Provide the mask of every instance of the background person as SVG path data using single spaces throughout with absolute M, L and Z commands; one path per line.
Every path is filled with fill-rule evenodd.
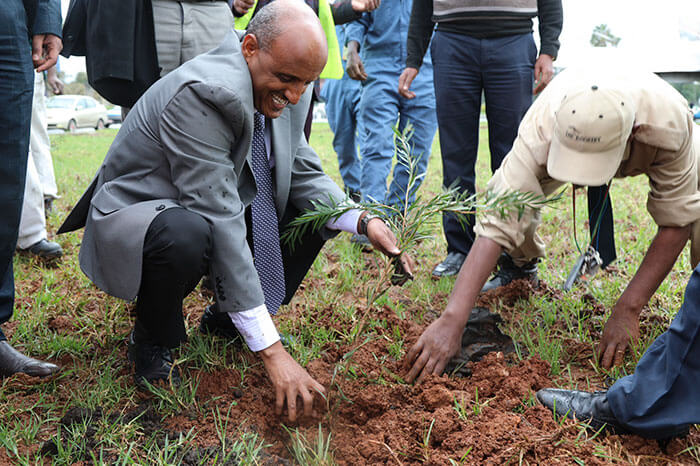
M 33 255 L 47 259 L 54 259 L 62 256 L 63 250 L 59 244 L 49 240 L 46 228 L 46 216 L 54 199 L 58 198 L 57 188 L 51 155 L 46 116 L 45 87 L 43 73 L 36 73 L 35 77 L 29 151 L 25 189 L 17 245 L 19 249 Z M 58 79 L 55 66 L 47 70 L 47 80 L 55 95 L 63 94 L 63 83 Z
M 402 70 L 406 57 L 405 43 L 411 11 L 411 1 L 384 0 L 378 9 L 347 25 L 346 30 L 347 60 L 346 71 L 351 78 L 362 81 L 359 116 L 361 121 L 360 143 L 361 165 L 361 191 L 363 201 L 390 204 L 399 204 L 406 198 L 408 186 L 408 167 L 402 163 L 396 163 L 392 173 L 392 164 L 394 157 L 394 126 L 402 133 L 409 124 L 413 126 L 413 134 L 410 143 L 413 149 L 412 154 L 417 160 L 417 175 L 425 174 L 437 125 L 430 56 L 426 58 L 425 66 L 415 81 L 415 98 L 407 99 L 399 94 L 395 84 Z M 413 199 L 416 192 L 411 192 L 408 196 Z M 391 183 L 386 187 L 391 172 Z
M 463 1 L 414 0 L 407 40 L 405 67 L 398 81 L 398 91 L 403 97 L 412 98 L 416 92 L 411 90 L 431 41 L 437 114 L 443 170 L 443 185 L 449 187 L 456 183 L 460 190 L 471 194 L 475 193 L 475 168 L 478 146 L 482 92 L 485 99 L 492 173 L 496 171 L 511 148 L 521 120 L 531 103 L 533 93 L 541 92 L 553 76 L 553 61 L 557 56 L 563 20 L 561 0 L 502 1 L 495 8 L 491 0 Z M 466 230 L 454 214 L 444 213 L 443 229 L 447 243 L 447 256 L 431 272 L 437 277 L 456 275 L 474 243 L 474 215 L 467 216 Z M 499 279 L 490 285 L 500 285 L 513 278 L 535 277 L 536 267 L 531 263 L 518 268 L 504 257 Z M 539 56 L 532 34 L 532 19 L 536 15 L 539 22 L 540 45 Z
M 14 304 L 13 256 L 17 241 L 25 182 L 29 142 L 34 75 L 33 67 L 39 73 L 55 65 L 58 55 L 62 47 L 60 5 L 58 0 L 7 0 L 0 9 L 0 106 L 4 111 L 0 112 L 0 199 L 0 210 L 4 218 L 0 225 L 0 324 L 7 322 L 12 315 Z M 5 376 L 20 372 L 35 376 L 47 376 L 58 370 L 58 366 L 25 356 L 10 345 L 1 329 L 0 332 L 0 375 Z
M 361 201 L 361 189 L 360 185 L 361 167 L 358 155 L 358 144 L 357 140 L 359 120 L 359 107 L 361 88 L 360 83 L 344 73 L 341 79 L 326 79 L 320 91 L 320 97 L 325 103 L 326 114 L 330 128 L 333 133 L 332 145 L 337 155 L 340 173 L 345 189 L 355 201 Z M 340 25 L 335 28 L 339 44 L 345 44 L 345 25 Z M 343 69 L 346 63 L 343 59 Z

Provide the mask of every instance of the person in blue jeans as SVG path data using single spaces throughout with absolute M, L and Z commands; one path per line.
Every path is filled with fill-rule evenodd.
M 700 383 L 700 266 L 694 270 L 685 291 L 684 302 L 669 328 L 652 343 L 639 361 L 634 374 L 622 378 L 606 391 L 591 392 L 548 388 L 540 390 L 536 395 L 539 401 L 560 416 L 566 416 L 587 422 L 595 430 L 603 429 L 620 434 L 629 433 L 656 439 L 665 439 L 687 434 L 690 425 L 700 423 L 700 396 L 698 390 Z
M 339 170 L 345 189 L 355 201 L 360 200 L 360 187 L 361 167 L 358 155 L 358 147 L 356 138 L 361 88 L 360 82 L 350 78 L 346 72 L 340 80 L 327 79 L 321 89 L 320 95 L 326 104 L 326 113 L 330 129 L 334 133 L 332 144 L 338 158 Z M 339 45 L 345 43 L 345 24 L 335 27 Z M 343 59 L 343 68 L 346 63 Z
M 34 79 L 34 68 L 40 73 L 54 65 L 62 47 L 60 5 L 59 0 L 4 0 L 0 12 L 0 110 L 0 166 L 0 211 L 2 218 L 0 222 L 0 324 L 7 322 L 12 315 L 14 306 L 13 256 L 18 236 L 28 158 Z M 13 348 L 0 329 L 0 377 L 20 372 L 35 376 L 47 376 L 59 369 L 56 365 L 30 358 Z
M 399 95 L 396 84 L 406 61 L 406 41 L 412 5 L 412 0 L 383 0 L 377 9 L 346 25 L 347 64 L 346 71 L 351 78 L 362 81 L 362 93 L 360 101 L 360 119 L 362 123 L 360 134 L 361 173 L 361 192 L 363 201 L 396 204 L 405 199 L 408 180 L 408 168 L 399 162 L 395 165 L 390 186 L 387 191 L 387 180 L 391 171 L 394 154 L 394 126 L 398 124 L 398 130 L 403 131 L 409 123 L 413 126 L 413 134 L 410 140 L 419 173 L 425 172 L 437 126 L 431 57 L 426 57 L 423 68 L 416 78 L 414 84 L 415 99 L 408 99 Z M 416 195 L 412 191 L 411 199 Z
M 553 62 L 558 52 L 563 19 L 561 0 L 506 0 L 494 3 L 490 0 L 414 0 L 406 47 L 408 52 L 404 70 L 398 81 L 399 93 L 409 98 L 415 93 L 415 78 L 425 71 L 428 48 L 432 54 L 443 172 L 443 185 L 448 186 L 456 185 L 462 192 L 475 193 L 475 168 L 478 147 L 482 92 L 485 99 L 492 173 L 496 171 L 512 146 L 521 120 L 531 103 L 535 78 L 535 93 L 541 92 L 553 76 Z M 443 227 L 447 245 L 447 256 L 432 272 L 435 277 L 456 275 L 474 243 L 474 214 L 467 215 L 466 230 L 455 214 L 444 213 Z M 504 257 L 498 276 L 484 287 L 501 286 L 514 278 L 529 278 L 536 280 L 536 264 L 518 267 Z M 540 43 L 539 56 L 532 33 L 534 16 L 539 22 Z

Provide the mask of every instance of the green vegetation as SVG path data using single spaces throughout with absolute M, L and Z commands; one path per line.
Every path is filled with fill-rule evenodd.
M 20 376 L 0 380 L 0 464 L 76 464 L 180 464 L 186 459 L 192 464 L 256 464 L 272 443 L 252 420 L 235 417 L 238 400 L 226 398 L 225 403 L 207 394 L 205 381 L 244 390 L 261 382 L 250 374 L 259 370 L 260 361 L 234 343 L 202 336 L 197 331 L 199 315 L 211 298 L 196 292 L 185 300 L 186 323 L 190 337 L 176 359 L 184 378 L 181 388 L 155 387 L 148 397 L 135 391 L 125 355 L 125 340 L 131 327 L 130 305 L 98 291 L 80 271 L 78 259 L 81 232 L 57 237 L 67 253 L 59 265 L 47 265 L 21 254 L 14 259 L 17 290 L 16 310 L 12 321 L 4 326 L 14 345 L 28 353 L 58 361 L 64 368 L 52 379 L 28 382 Z M 589 388 L 608 376 L 616 377 L 629 373 L 646 346 L 662 331 L 679 308 L 690 272 L 688 251 L 684 252 L 644 313 L 640 346 L 627 358 L 623 367 L 608 373 L 571 350 L 573 341 L 584 349 L 593 347 L 612 306 L 634 273 L 657 229 L 644 207 L 648 188 L 645 177 L 615 181 L 610 191 L 616 220 L 618 259 L 609 272 L 601 273 L 567 293 L 558 291 L 578 255 L 573 239 L 574 227 L 580 241 L 587 236 L 586 209 L 576 210 L 576 219 L 571 218 L 571 189 L 553 209 L 543 209 L 540 236 L 549 246 L 547 259 L 539 264 L 540 279 L 550 287 L 547 293 L 493 305 L 504 315 L 504 329 L 518 344 L 518 357 L 538 356 L 551 364 L 551 375 L 560 386 Z M 326 388 L 336 386 L 343 401 L 337 378 L 367 378 L 378 384 L 401 383 L 400 375 L 385 371 L 367 375 L 346 345 L 355 340 L 369 347 L 378 338 L 391 338 L 390 356 L 398 360 L 410 347 L 399 327 L 391 326 L 357 301 L 354 294 L 376 279 L 382 266 L 342 234 L 326 246 L 306 280 L 310 283 L 276 319 L 280 331 L 293 336 L 289 352 L 304 365 L 323 356 L 330 346 L 345 348 Z M 414 255 L 419 267 L 410 286 L 390 289 L 375 305 L 393 310 L 401 318 L 427 323 L 444 308 L 454 278 L 431 279 L 430 270 L 446 253 L 438 217 L 426 225 Z M 52 135 L 53 155 L 61 196 L 49 218 L 49 231 L 56 230 L 97 170 L 117 131 L 107 130 L 96 133 Z M 281 426 L 291 457 L 301 464 L 334 464 L 333 431 L 290 428 L 286 435 Z M 453 410 L 457 422 L 479 422 L 497 403 L 474 392 L 473 397 L 454 399 Z M 342 186 L 327 124 L 315 124 L 311 139 L 328 173 Z M 426 198 L 441 194 L 441 166 L 437 141 L 420 194 Z M 611 461 L 634 462 L 628 451 L 590 437 L 597 456 Z M 424 460 L 430 458 L 430 445 L 437 434 L 439 423 L 425 422 L 416 440 Z M 482 191 L 490 175 L 486 131 L 482 128 L 477 185 Z M 529 409 L 537 403 L 530 395 L 511 411 L 511 415 Z M 471 464 L 472 446 L 450 464 Z M 69 423 L 65 415 L 77 407 L 86 414 Z M 698 458 L 699 444 L 686 447 L 686 453 Z M 335 325 L 327 326 L 321 320 L 330 314 Z M 360 329 L 356 331 L 359 315 L 367 316 Z M 190 427 L 192 419 L 209 429 Z M 187 376 L 196 368 L 199 378 Z M 586 196 L 579 191 L 579 206 Z M 388 330 L 378 337 L 375 329 Z

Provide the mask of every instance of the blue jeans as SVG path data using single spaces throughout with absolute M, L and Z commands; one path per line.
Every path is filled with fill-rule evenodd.
M 403 98 L 398 93 L 398 84 L 399 72 L 381 72 L 381 64 L 366 63 L 368 78 L 363 85 L 360 106 L 360 116 L 362 123 L 360 147 L 362 169 L 361 188 L 363 200 L 395 204 L 402 202 L 405 198 L 408 181 L 408 168 L 403 164 L 397 162 L 394 168 L 391 183 L 387 191 L 387 182 L 391 169 L 394 156 L 394 126 L 398 124 L 398 130 L 402 132 L 409 122 L 413 127 L 413 135 L 410 141 L 413 157 L 417 159 L 417 171 L 419 175 L 426 171 L 432 143 L 437 127 L 434 96 L 430 80 L 420 75 L 414 82 L 412 89 L 417 95 L 414 99 Z M 411 201 L 415 195 L 415 189 L 410 195 Z
M 700 267 L 695 269 L 686 288 L 683 305 L 668 329 L 653 342 L 639 361 L 634 374 L 621 378 L 608 391 L 609 404 L 617 419 L 625 426 L 634 432 L 651 438 L 664 438 L 678 430 L 679 426 L 700 423 L 700 398 L 697 393 L 700 386 Z
M 14 286 L 12 262 L 17 239 L 22 205 L 27 164 L 34 78 L 31 57 L 31 49 L 28 36 L 26 12 L 22 0 L 6 0 L 0 10 L 0 110 L 0 180 L 0 210 L 2 218 L 0 222 L 0 324 L 7 322 L 12 314 L 14 302 Z M 0 340 L 4 340 L 5 336 L 0 329 Z
M 340 80 L 327 79 L 321 91 L 321 97 L 326 103 L 326 112 L 330 129 L 334 134 L 332 143 L 338 159 L 340 173 L 345 189 L 351 192 L 359 192 L 361 188 L 360 183 L 361 169 L 356 138 L 361 88 L 360 83 L 345 76 Z
M 492 171 L 496 170 L 512 146 L 521 120 L 531 103 L 535 61 L 537 50 L 531 33 L 488 39 L 478 39 L 465 35 L 437 30 L 433 37 L 431 48 L 434 71 L 434 80 L 443 167 L 443 182 L 445 186 L 456 185 L 461 192 L 475 193 L 475 167 L 477 156 L 482 91 L 485 97 Z M 467 216 L 466 231 L 453 214 L 443 214 L 443 226 L 449 252 L 468 253 L 474 240 L 474 215 Z

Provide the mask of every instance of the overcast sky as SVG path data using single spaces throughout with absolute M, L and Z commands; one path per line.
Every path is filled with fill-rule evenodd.
M 559 56 L 555 64 L 562 68 L 576 63 L 587 62 L 604 63 L 608 60 L 617 64 L 628 62 L 634 66 L 652 71 L 700 71 L 700 0 L 562 0 L 564 8 L 564 27 L 560 37 L 561 45 Z M 622 39 L 617 49 L 604 49 L 590 47 L 592 29 L 599 24 L 607 24 L 612 33 Z M 67 74 L 67 81 L 71 81 L 77 72 L 85 70 L 84 57 L 75 57 L 68 60 L 61 58 L 60 68 Z M 64 18 L 70 0 L 61 0 Z

